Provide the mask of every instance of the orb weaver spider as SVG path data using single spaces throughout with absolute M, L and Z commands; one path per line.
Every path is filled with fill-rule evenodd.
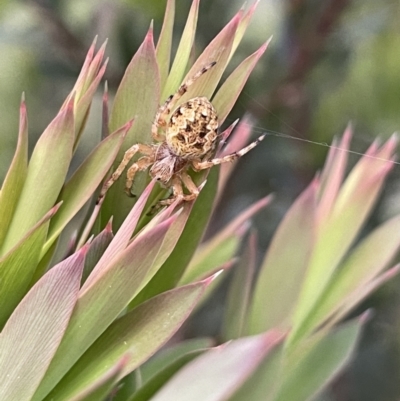
M 158 181 L 165 187 L 172 187 L 172 196 L 159 201 L 159 205 L 170 205 L 177 199 L 188 201 L 196 199 L 200 190 L 193 181 L 187 171 L 190 167 L 195 171 L 201 171 L 226 162 L 232 162 L 247 153 L 261 142 L 265 135 L 261 136 L 255 141 L 242 149 L 220 158 L 213 157 L 222 138 L 218 133 L 219 124 L 217 112 L 209 100 L 205 97 L 195 97 L 173 109 L 178 100 L 183 96 L 194 82 L 217 63 L 213 62 L 207 65 L 181 85 L 175 94 L 170 96 L 159 109 L 152 125 L 152 137 L 156 142 L 152 144 L 135 144 L 126 151 L 122 161 L 110 178 L 104 185 L 100 194 L 98 202 L 121 175 L 135 154 L 139 153 L 143 155 L 128 168 L 125 191 L 129 196 L 133 196 L 131 190 L 136 172 L 149 169 L 150 176 Z M 184 193 L 183 184 L 189 193 Z

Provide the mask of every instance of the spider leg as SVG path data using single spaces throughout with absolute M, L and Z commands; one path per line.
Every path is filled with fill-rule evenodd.
M 181 175 L 181 179 L 184 184 L 189 191 L 191 195 L 184 195 L 184 201 L 188 201 L 196 199 L 199 193 L 199 190 L 188 173 L 185 171 L 180 174 Z
M 193 160 L 192 164 L 194 169 L 197 171 L 210 168 L 215 165 L 217 165 L 228 162 L 232 162 L 239 158 L 247 153 L 256 146 L 264 139 L 265 135 L 261 136 L 255 141 L 244 148 L 231 154 L 225 156 L 221 158 L 215 158 L 211 160 L 207 161 L 201 161 Z
M 158 203 L 158 206 L 162 206 L 171 205 L 177 198 L 184 199 L 182 184 L 181 180 L 179 176 L 175 175 L 172 179 L 171 181 L 171 185 L 173 192 L 173 193 L 169 198 L 160 200 Z
M 153 152 L 153 148 L 150 146 L 142 144 L 135 144 L 125 152 L 123 159 L 117 168 L 108 180 L 104 184 L 102 188 L 99 196 L 96 202 L 98 205 L 102 199 L 105 195 L 108 190 L 120 176 L 128 164 L 135 154 L 139 152 L 146 155 L 151 155 Z
M 186 93 L 188 89 L 199 77 L 205 73 L 214 66 L 217 62 L 213 62 L 203 67 L 200 71 L 199 71 L 191 78 L 187 79 L 178 89 L 175 94 L 168 97 L 164 103 L 159 109 L 155 117 L 152 129 L 153 139 L 160 140 L 156 138 L 159 136 L 157 131 L 158 127 L 162 127 L 166 126 L 166 119 L 171 112 L 171 110 L 179 99 Z
M 141 158 L 135 163 L 127 170 L 127 178 L 125 188 L 125 192 L 126 192 L 128 196 L 133 197 L 131 190 L 136 172 L 146 170 L 150 165 L 154 163 L 154 158 L 150 156 L 145 156 Z

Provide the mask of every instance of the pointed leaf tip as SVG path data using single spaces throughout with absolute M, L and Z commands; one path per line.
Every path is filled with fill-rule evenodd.
M 361 324 L 365 325 L 367 322 L 371 320 L 374 314 L 374 311 L 371 309 L 367 309 L 363 314 L 359 316 L 359 320 Z
M 205 283 L 206 286 L 210 285 L 213 281 L 223 273 L 225 269 L 221 268 L 221 269 L 212 275 L 201 281 L 201 282 Z

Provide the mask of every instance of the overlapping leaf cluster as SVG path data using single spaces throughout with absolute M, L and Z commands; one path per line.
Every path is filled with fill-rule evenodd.
M 238 263 L 229 293 L 222 337 L 231 342 L 212 348 L 212 341 L 205 339 L 187 341 L 165 350 L 149 361 L 150 357 L 171 338 L 191 312 L 219 282 L 216 273 L 232 266 L 251 217 L 272 200 L 269 196 L 248 208 L 219 233 L 205 243 L 199 244 L 217 199 L 217 188 L 223 188 L 232 170 L 232 165 L 212 170 L 195 204 L 173 205 L 153 216 L 147 213 L 163 192 L 146 174 L 138 174 L 133 190 L 141 196 L 133 200 L 123 195 L 123 179 L 112 187 L 102 205 L 93 205 L 82 229 L 63 259 L 54 266 L 51 261 L 59 238 L 65 227 L 83 206 L 96 198 L 96 189 L 132 143 L 151 141 L 151 124 L 158 107 L 184 80 L 212 61 L 218 64 L 191 86 L 180 102 L 195 96 L 206 96 L 211 99 L 223 124 L 256 63 L 267 47 L 268 41 L 235 68 L 216 91 L 226 67 L 245 32 L 257 4 L 238 12 L 194 62 L 190 64 L 200 1 L 194 0 L 176 53 L 170 69 L 175 2 L 169 0 L 160 37 L 154 47 L 152 26 L 128 67 L 115 96 L 110 114 L 106 93 L 103 106 L 103 132 L 105 137 L 70 178 L 66 180 L 72 157 L 82 134 L 93 96 L 105 72 L 104 45 L 96 52 L 93 43 L 76 84 L 55 118 L 44 131 L 28 160 L 28 127 L 25 101 L 21 101 L 19 134 L 16 152 L 0 193 L 0 400 L 66 401 L 115 399 L 121 401 L 156 400 L 307 400 L 321 390 L 348 360 L 356 344 L 363 318 L 337 325 L 347 312 L 377 287 L 397 273 L 398 267 L 384 271 L 400 246 L 399 216 L 383 224 L 355 246 L 355 242 L 379 194 L 390 168 L 396 142 L 394 138 L 381 147 L 375 143 L 344 181 L 350 134 L 348 129 L 339 145 L 332 147 L 325 168 L 297 200 L 280 225 L 267 252 L 257 280 L 255 276 L 256 235 L 252 234 Z M 250 130 L 246 119 L 237 126 L 230 141 L 230 150 L 238 149 L 249 140 Z

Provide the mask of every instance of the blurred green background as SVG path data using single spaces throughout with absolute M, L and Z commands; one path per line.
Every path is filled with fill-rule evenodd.
M 400 128 L 400 2 L 395 0 L 261 0 L 246 35 L 227 72 L 273 35 L 273 41 L 257 66 L 229 118 L 227 124 L 248 112 L 256 118 L 254 136 L 264 133 L 269 134 L 263 143 L 239 162 L 215 214 L 208 235 L 213 233 L 249 204 L 272 191 L 276 201 L 253 222 L 259 233 L 260 259 L 267 246 L 271 235 L 285 211 L 322 165 L 332 138 L 341 134 L 350 120 L 355 128 L 352 151 L 363 153 L 377 135 L 386 138 Z M 75 81 L 87 50 L 95 35 L 99 35 L 98 44 L 108 38 L 107 53 L 111 60 L 106 74 L 111 94 L 115 91 L 125 68 L 144 37 L 150 23 L 154 18 L 155 36 L 160 31 L 165 5 L 165 0 L 48 0 L 2 1 L 0 6 L 0 183 L 4 176 L 15 148 L 18 123 L 18 109 L 21 93 L 25 91 L 27 101 L 31 146 L 56 113 Z M 384 288 L 359 309 L 373 307 L 376 313 L 367 328 L 356 359 L 320 399 L 324 400 L 355 401 L 400 400 L 400 280 Z M 198 54 L 242 5 L 242 0 L 201 0 L 196 50 Z M 220 291 L 185 329 L 188 336 L 217 334 L 224 293 Z M 399 211 L 400 167 L 396 165 L 371 223 L 371 227 Z M 75 158 L 76 165 L 101 138 L 101 92 L 92 108 L 88 125 Z M 191 0 L 176 0 L 176 46 L 190 6 Z M 354 164 L 360 156 L 352 153 L 350 160 Z

